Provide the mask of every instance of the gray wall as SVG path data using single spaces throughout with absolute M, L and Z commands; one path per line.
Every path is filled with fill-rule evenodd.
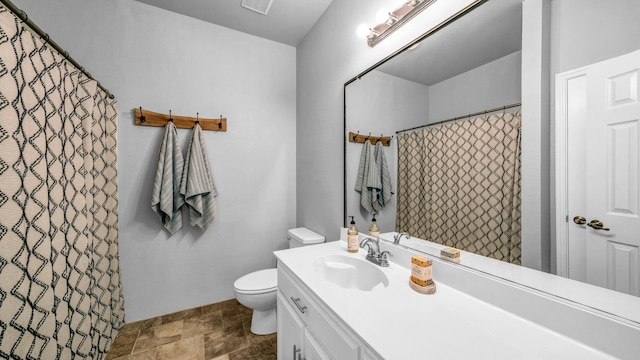
M 552 60 L 551 64 L 554 74 L 574 69 L 628 53 L 640 48 L 640 22 L 638 18 L 640 14 L 640 1 L 634 0 L 552 0 Z
M 430 112 L 429 121 L 433 122 L 477 112 L 519 102 L 521 101 L 521 52 L 518 51 L 479 67 L 436 84 L 430 86 L 429 108 Z
M 16 3 L 43 29 L 85 67 L 115 95 L 119 102 L 119 214 L 121 274 L 125 299 L 126 321 L 133 321 L 234 297 L 232 283 L 240 276 L 254 270 L 276 265 L 271 251 L 286 247 L 286 230 L 295 226 L 296 168 L 296 48 L 165 11 L 130 0 L 21 0 Z M 190 226 L 185 216 L 183 229 L 173 236 L 169 236 L 150 207 L 152 185 L 163 128 L 135 126 L 131 110 L 139 106 L 157 112 L 188 116 L 217 117 L 221 114 L 228 118 L 228 131 L 224 133 L 205 131 L 204 136 L 219 194 L 217 198 L 218 219 L 205 233 Z M 183 128 L 178 133 L 185 153 L 191 131 Z
M 347 132 L 351 131 L 355 133 L 359 132 L 364 135 L 380 136 L 382 134 L 395 137 L 395 131 L 420 125 L 424 123 L 428 117 L 429 109 L 429 86 L 406 80 L 377 71 L 372 71 L 357 81 L 352 83 L 347 87 L 346 96 L 347 118 Z M 347 142 L 347 203 L 348 215 L 354 216 L 359 231 L 366 233 L 370 224 L 371 217 L 360 205 L 360 194 L 354 190 L 363 144 Z M 376 217 L 381 232 L 395 231 L 396 197 L 395 194 Z M 397 143 L 393 138 L 389 146 L 384 148 L 394 193 L 396 191 L 397 165 Z

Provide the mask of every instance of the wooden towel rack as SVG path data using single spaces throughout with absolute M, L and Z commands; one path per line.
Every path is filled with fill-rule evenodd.
M 349 132 L 349 142 L 362 143 L 366 143 L 364 142 L 368 139 L 371 143 L 371 144 L 375 144 L 379 141 L 381 142 L 383 146 L 390 146 L 391 136 L 380 136 L 362 135 L 358 133 Z
M 221 117 L 217 119 L 198 118 L 163 114 L 145 110 L 140 107 L 134 109 L 135 124 L 138 125 L 164 127 L 171 117 L 174 124 L 177 128 L 185 128 L 190 129 L 194 127 L 197 121 L 202 129 L 202 130 L 221 131 L 225 132 L 227 129 L 227 118 Z

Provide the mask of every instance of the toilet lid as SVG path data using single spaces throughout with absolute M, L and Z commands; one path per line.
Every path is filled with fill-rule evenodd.
M 236 280 L 233 287 L 238 291 L 247 292 L 254 292 L 270 290 L 277 290 L 277 268 L 269 269 L 256 271 L 243 276 Z

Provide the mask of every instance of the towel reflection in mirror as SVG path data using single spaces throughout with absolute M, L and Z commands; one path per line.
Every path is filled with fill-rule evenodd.
M 373 212 L 379 213 L 382 208 L 388 203 L 394 193 L 392 186 L 391 179 L 383 147 L 382 142 L 378 141 L 375 146 L 367 139 L 363 146 L 356 179 L 355 190 L 360 192 L 360 205 L 370 214 Z

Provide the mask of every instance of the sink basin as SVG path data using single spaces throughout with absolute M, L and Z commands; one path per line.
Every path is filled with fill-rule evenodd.
M 363 291 L 370 291 L 379 288 L 387 287 L 389 283 L 388 277 L 375 265 L 370 263 L 365 260 L 347 256 L 339 255 L 330 255 L 317 259 L 313 264 L 315 271 L 323 277 L 327 281 L 347 289 L 355 289 Z

